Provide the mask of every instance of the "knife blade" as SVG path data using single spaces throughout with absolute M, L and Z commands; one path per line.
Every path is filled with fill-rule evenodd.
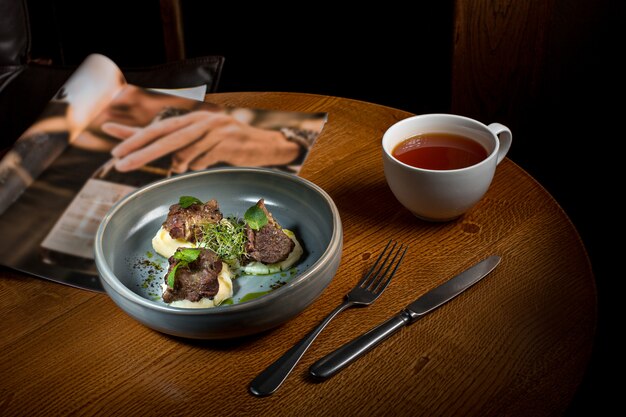
M 334 375 L 398 331 L 402 328 L 415 322 L 429 313 L 457 296 L 490 273 L 500 262 L 501 256 L 493 255 L 469 268 L 415 300 L 394 316 L 314 363 L 309 369 L 310 374 L 317 379 L 326 379 Z

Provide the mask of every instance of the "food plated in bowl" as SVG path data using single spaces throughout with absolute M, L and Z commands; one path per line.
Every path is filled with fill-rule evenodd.
M 343 240 L 343 233 L 339 213 L 330 196 L 318 186 L 295 175 L 265 168 L 220 168 L 180 175 L 150 184 L 126 196 L 109 211 L 100 225 L 96 236 L 95 249 L 96 264 L 103 287 L 116 304 L 131 316 L 150 328 L 176 336 L 204 339 L 220 339 L 254 334 L 277 326 L 296 316 L 316 299 L 331 281 L 340 263 Z M 241 220 L 244 227 L 245 212 L 261 203 L 269 215 L 286 234 L 291 233 L 301 247 L 301 253 L 292 264 L 276 268 L 277 262 L 257 262 L 252 259 L 243 260 L 243 265 L 230 263 L 227 267 L 232 270 L 232 295 L 228 297 L 221 296 L 212 308 L 196 308 L 176 307 L 162 298 L 171 264 L 167 256 L 159 255 L 153 245 L 153 241 L 167 222 L 171 208 L 190 195 L 204 205 L 212 200 L 218 203 L 220 212 L 228 217 Z M 259 269 L 246 272 L 244 267 L 254 263 Z
M 233 301 L 233 279 L 242 275 L 267 275 L 289 270 L 302 256 L 303 250 L 294 233 L 281 227 L 266 207 L 263 198 L 247 209 L 243 218 L 235 216 L 224 217 L 215 198 L 205 202 L 193 196 L 181 196 L 178 203 L 171 205 L 166 219 L 151 242 L 156 253 L 168 259 L 168 267 L 161 284 L 163 301 L 172 306 L 190 308 L 211 308 Z M 260 295 L 264 292 L 255 292 L 254 295 Z M 262 280 L 253 278 L 256 283 Z

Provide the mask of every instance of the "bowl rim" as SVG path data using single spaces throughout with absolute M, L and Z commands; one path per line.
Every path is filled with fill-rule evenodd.
M 329 194 L 320 187 L 311 181 L 296 175 L 270 168 L 256 167 L 220 167 L 185 173 L 155 181 L 129 193 L 113 205 L 105 215 L 98 227 L 94 243 L 95 262 L 100 280 L 104 281 L 106 292 L 110 289 L 126 300 L 155 311 L 179 315 L 218 315 L 230 314 L 257 308 L 264 305 L 272 303 L 284 293 L 307 282 L 307 278 L 323 269 L 326 264 L 341 247 L 342 241 L 342 225 L 338 209 Z M 131 201 L 146 193 L 167 183 L 182 181 L 191 177 L 220 174 L 229 172 L 250 173 L 273 176 L 297 182 L 319 194 L 329 207 L 332 214 L 333 228 L 329 244 L 316 262 L 305 271 L 299 274 L 284 285 L 261 296 L 238 304 L 206 308 L 190 308 L 174 307 L 149 300 L 132 291 L 116 277 L 104 256 L 103 249 L 103 236 L 114 215 Z

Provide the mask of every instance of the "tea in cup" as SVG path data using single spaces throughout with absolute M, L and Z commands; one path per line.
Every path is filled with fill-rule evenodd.
M 511 145 L 512 139 L 511 131 L 504 125 L 497 123 L 485 125 L 473 119 L 457 115 L 447 114 L 427 114 L 410 117 L 400 121 L 390 127 L 382 137 L 384 171 L 388 185 L 399 202 L 420 219 L 432 221 L 446 221 L 458 218 L 480 201 L 491 184 L 496 167 L 505 157 Z

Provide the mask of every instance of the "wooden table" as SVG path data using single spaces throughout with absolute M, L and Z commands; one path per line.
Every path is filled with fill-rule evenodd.
M 387 107 L 335 97 L 284 93 L 227 93 L 206 96 L 211 101 L 229 105 L 303 111 L 327 111 L 329 119 L 300 174 L 327 190 L 338 206 L 344 227 L 344 247 L 339 272 L 320 298 L 291 322 L 263 334 L 230 341 L 191 341 L 172 338 L 143 327 L 120 310 L 105 294 L 83 291 L 0 268 L 0 415 L 249 415 L 288 416 L 323 415 L 418 415 L 539 416 L 563 413 L 581 381 L 591 353 L 597 317 L 595 282 L 584 246 L 565 213 L 541 185 L 509 159 L 503 161 L 485 198 L 460 220 L 436 225 L 417 220 L 395 200 L 384 180 L 380 143 L 385 128 L 411 114 Z M 399 333 L 336 376 L 321 384 L 308 378 L 308 367 L 322 356 L 401 310 L 409 302 L 491 253 L 504 257 L 495 271 L 462 295 Z M 340 315 L 323 331 L 281 388 L 271 397 L 257 398 L 248 393 L 248 383 L 331 311 L 367 269 L 390 237 L 411 245 L 396 278 L 378 301 L 366 309 L 350 309 Z

